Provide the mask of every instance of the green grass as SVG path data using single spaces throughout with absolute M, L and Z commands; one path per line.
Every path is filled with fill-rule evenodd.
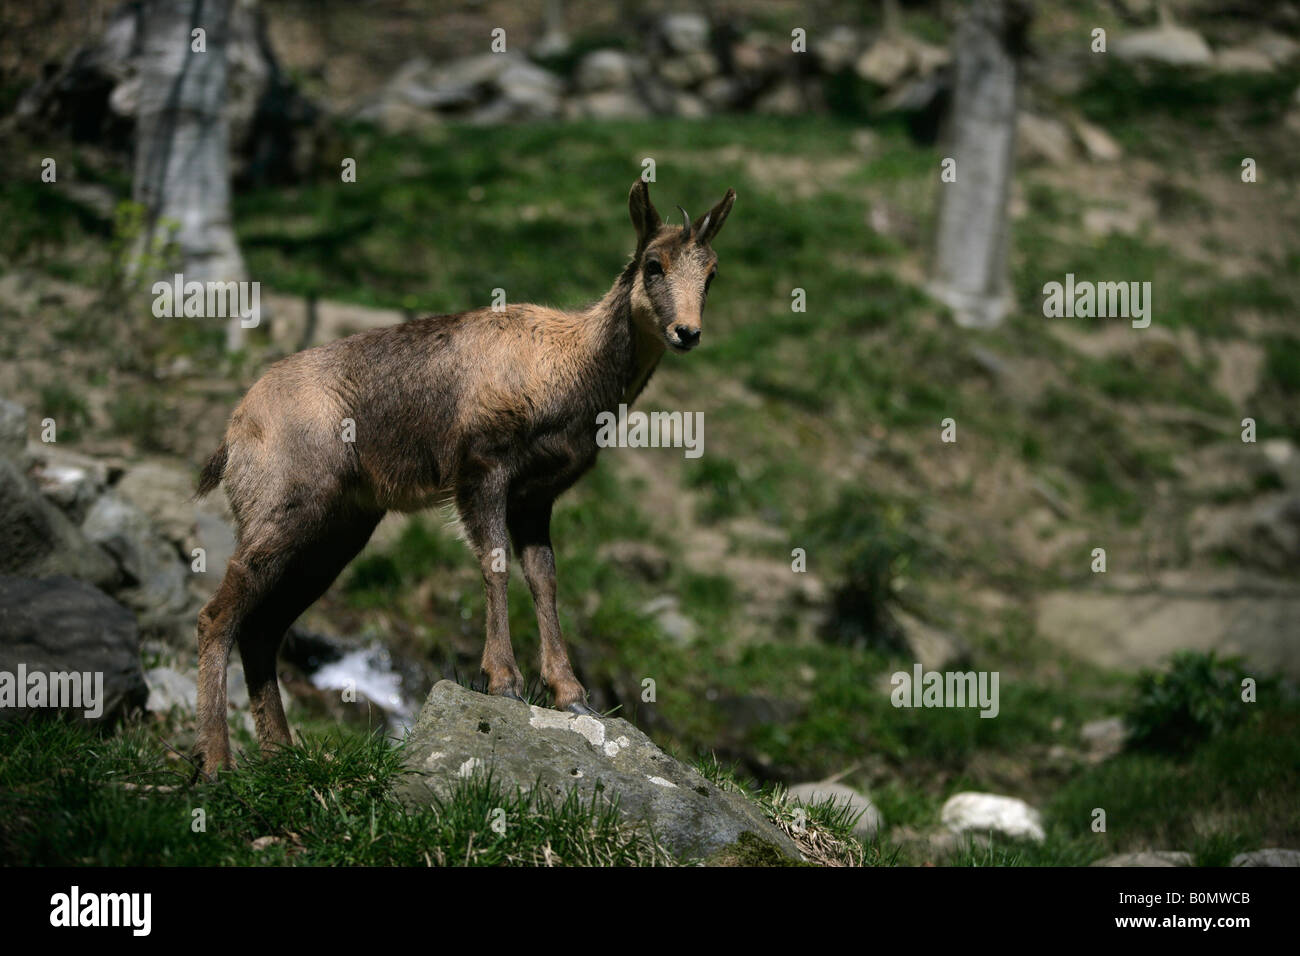
M 646 831 L 623 822 L 614 807 L 584 803 L 575 797 L 553 804 L 535 796 L 507 793 L 488 777 L 469 779 L 448 799 L 417 810 L 401 805 L 390 792 L 401 773 L 402 751 L 376 735 L 315 737 L 266 759 L 249 758 L 214 783 L 188 787 L 188 767 L 167 764 L 162 747 L 141 727 L 102 739 L 81 728 L 61 723 L 23 724 L 9 722 L 0 727 L 0 860 L 9 865 L 264 865 L 344 866 L 503 865 L 669 865 L 677 861 L 655 844 Z M 505 820 L 504 833 L 491 828 L 493 819 Z

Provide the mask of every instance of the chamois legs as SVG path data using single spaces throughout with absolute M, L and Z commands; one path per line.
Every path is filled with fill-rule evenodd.
M 231 648 L 238 642 L 260 747 L 264 752 L 270 747 L 291 742 L 277 683 L 276 656 L 286 630 L 309 605 L 319 598 L 370 537 L 382 514 L 365 512 L 337 522 L 325 532 L 313 534 L 295 529 L 257 535 L 257 547 L 242 543 L 230 561 L 219 590 L 200 613 L 198 627 L 199 657 L 198 698 L 199 732 L 196 749 L 203 773 L 210 777 L 231 764 L 227 711 L 226 672 Z
M 556 709 L 568 710 L 580 714 L 596 715 L 586 702 L 586 691 L 574 675 L 562 637 L 556 606 L 556 578 L 554 556 L 549 533 L 552 502 L 512 504 L 508 517 L 509 530 L 534 602 L 540 634 L 542 676 L 552 692 Z
M 504 469 L 494 469 L 483 474 L 478 481 L 464 485 L 457 492 L 457 505 L 469 542 L 479 561 L 486 597 L 486 635 L 481 669 L 487 680 L 488 693 L 521 700 L 524 689 L 523 677 L 516 662 L 510 640 L 508 614 L 509 544 L 506 526 L 506 500 L 507 478 Z

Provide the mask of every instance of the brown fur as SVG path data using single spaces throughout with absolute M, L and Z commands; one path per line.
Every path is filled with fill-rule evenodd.
M 493 551 L 513 544 L 536 607 L 541 641 L 541 672 L 559 708 L 590 713 L 565 651 L 555 606 L 555 566 L 548 528 L 554 499 L 591 467 L 596 457 L 596 417 L 639 395 L 668 346 L 684 352 L 698 340 L 708 282 L 717 261 L 710 244 L 731 209 L 734 190 L 689 228 L 664 225 L 639 179 L 628 198 L 638 241 L 632 260 L 606 295 L 584 311 L 568 312 L 527 304 L 428 318 L 356 335 L 295 354 L 275 364 L 251 387 L 232 415 L 223 444 L 202 469 L 200 496 L 223 481 L 238 525 L 238 546 L 217 593 L 198 615 L 200 754 L 202 770 L 210 775 L 231 762 L 226 717 L 226 668 L 232 645 L 240 648 L 261 747 L 290 741 L 276 681 L 276 656 L 284 633 L 363 547 L 386 510 L 415 511 L 446 499 L 454 501 L 481 568 L 487 599 L 485 648 L 481 664 L 490 693 L 519 697 L 524 683 L 508 638 L 507 573 L 492 571 Z M 344 419 L 355 421 L 355 442 L 343 441 Z

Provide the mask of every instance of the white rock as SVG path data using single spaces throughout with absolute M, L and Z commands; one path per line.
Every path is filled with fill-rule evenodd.
M 665 43 L 672 52 L 685 53 L 706 49 L 710 31 L 707 19 L 702 15 L 694 13 L 675 13 L 664 17 L 659 23 L 659 32 Z
M 1015 838 L 1025 838 L 1040 842 L 1046 838 L 1039 812 L 1028 804 L 1017 798 L 985 793 L 963 792 L 950 797 L 941 810 L 941 822 L 953 832 L 960 833 L 971 831 L 979 832 L 991 830 Z
M 168 667 L 156 667 L 144 673 L 145 681 L 149 689 L 146 710 L 157 713 L 165 713 L 177 708 L 188 711 L 195 711 L 197 700 L 197 691 L 195 679 Z
M 1171 24 L 1164 24 L 1157 27 L 1121 36 L 1114 41 L 1112 48 L 1118 58 L 1128 61 L 1148 61 L 1174 65 L 1209 65 L 1213 60 L 1213 54 L 1205 40 L 1195 31 Z
M 619 50 L 606 49 L 593 51 L 585 56 L 578 65 L 575 76 L 576 87 L 581 91 L 588 92 L 624 89 L 632 83 L 634 73 L 633 60 L 629 55 Z

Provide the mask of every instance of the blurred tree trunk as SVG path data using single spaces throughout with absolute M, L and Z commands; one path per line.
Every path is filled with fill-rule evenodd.
M 991 327 L 1000 323 L 1008 307 L 1007 255 L 1008 239 L 1007 205 L 1014 168 L 1019 73 L 1029 15 L 1028 6 L 1018 0 L 974 0 L 954 39 L 954 97 L 944 156 L 955 160 L 955 182 L 941 181 L 936 248 L 930 288 L 933 294 L 952 309 L 958 326 Z
M 224 115 L 227 95 L 227 46 L 230 24 L 230 0 L 147 0 L 143 8 L 140 59 L 140 85 L 133 187 L 134 198 L 145 206 L 144 230 L 136 261 L 146 270 L 158 268 L 148 256 L 156 237 L 166 238 L 172 229 L 180 253 L 185 281 L 243 281 L 247 275 L 232 227 L 230 204 L 229 128 Z M 240 349 L 244 334 L 237 314 L 226 323 L 226 349 Z M 193 30 L 204 30 L 204 52 L 194 50 Z

